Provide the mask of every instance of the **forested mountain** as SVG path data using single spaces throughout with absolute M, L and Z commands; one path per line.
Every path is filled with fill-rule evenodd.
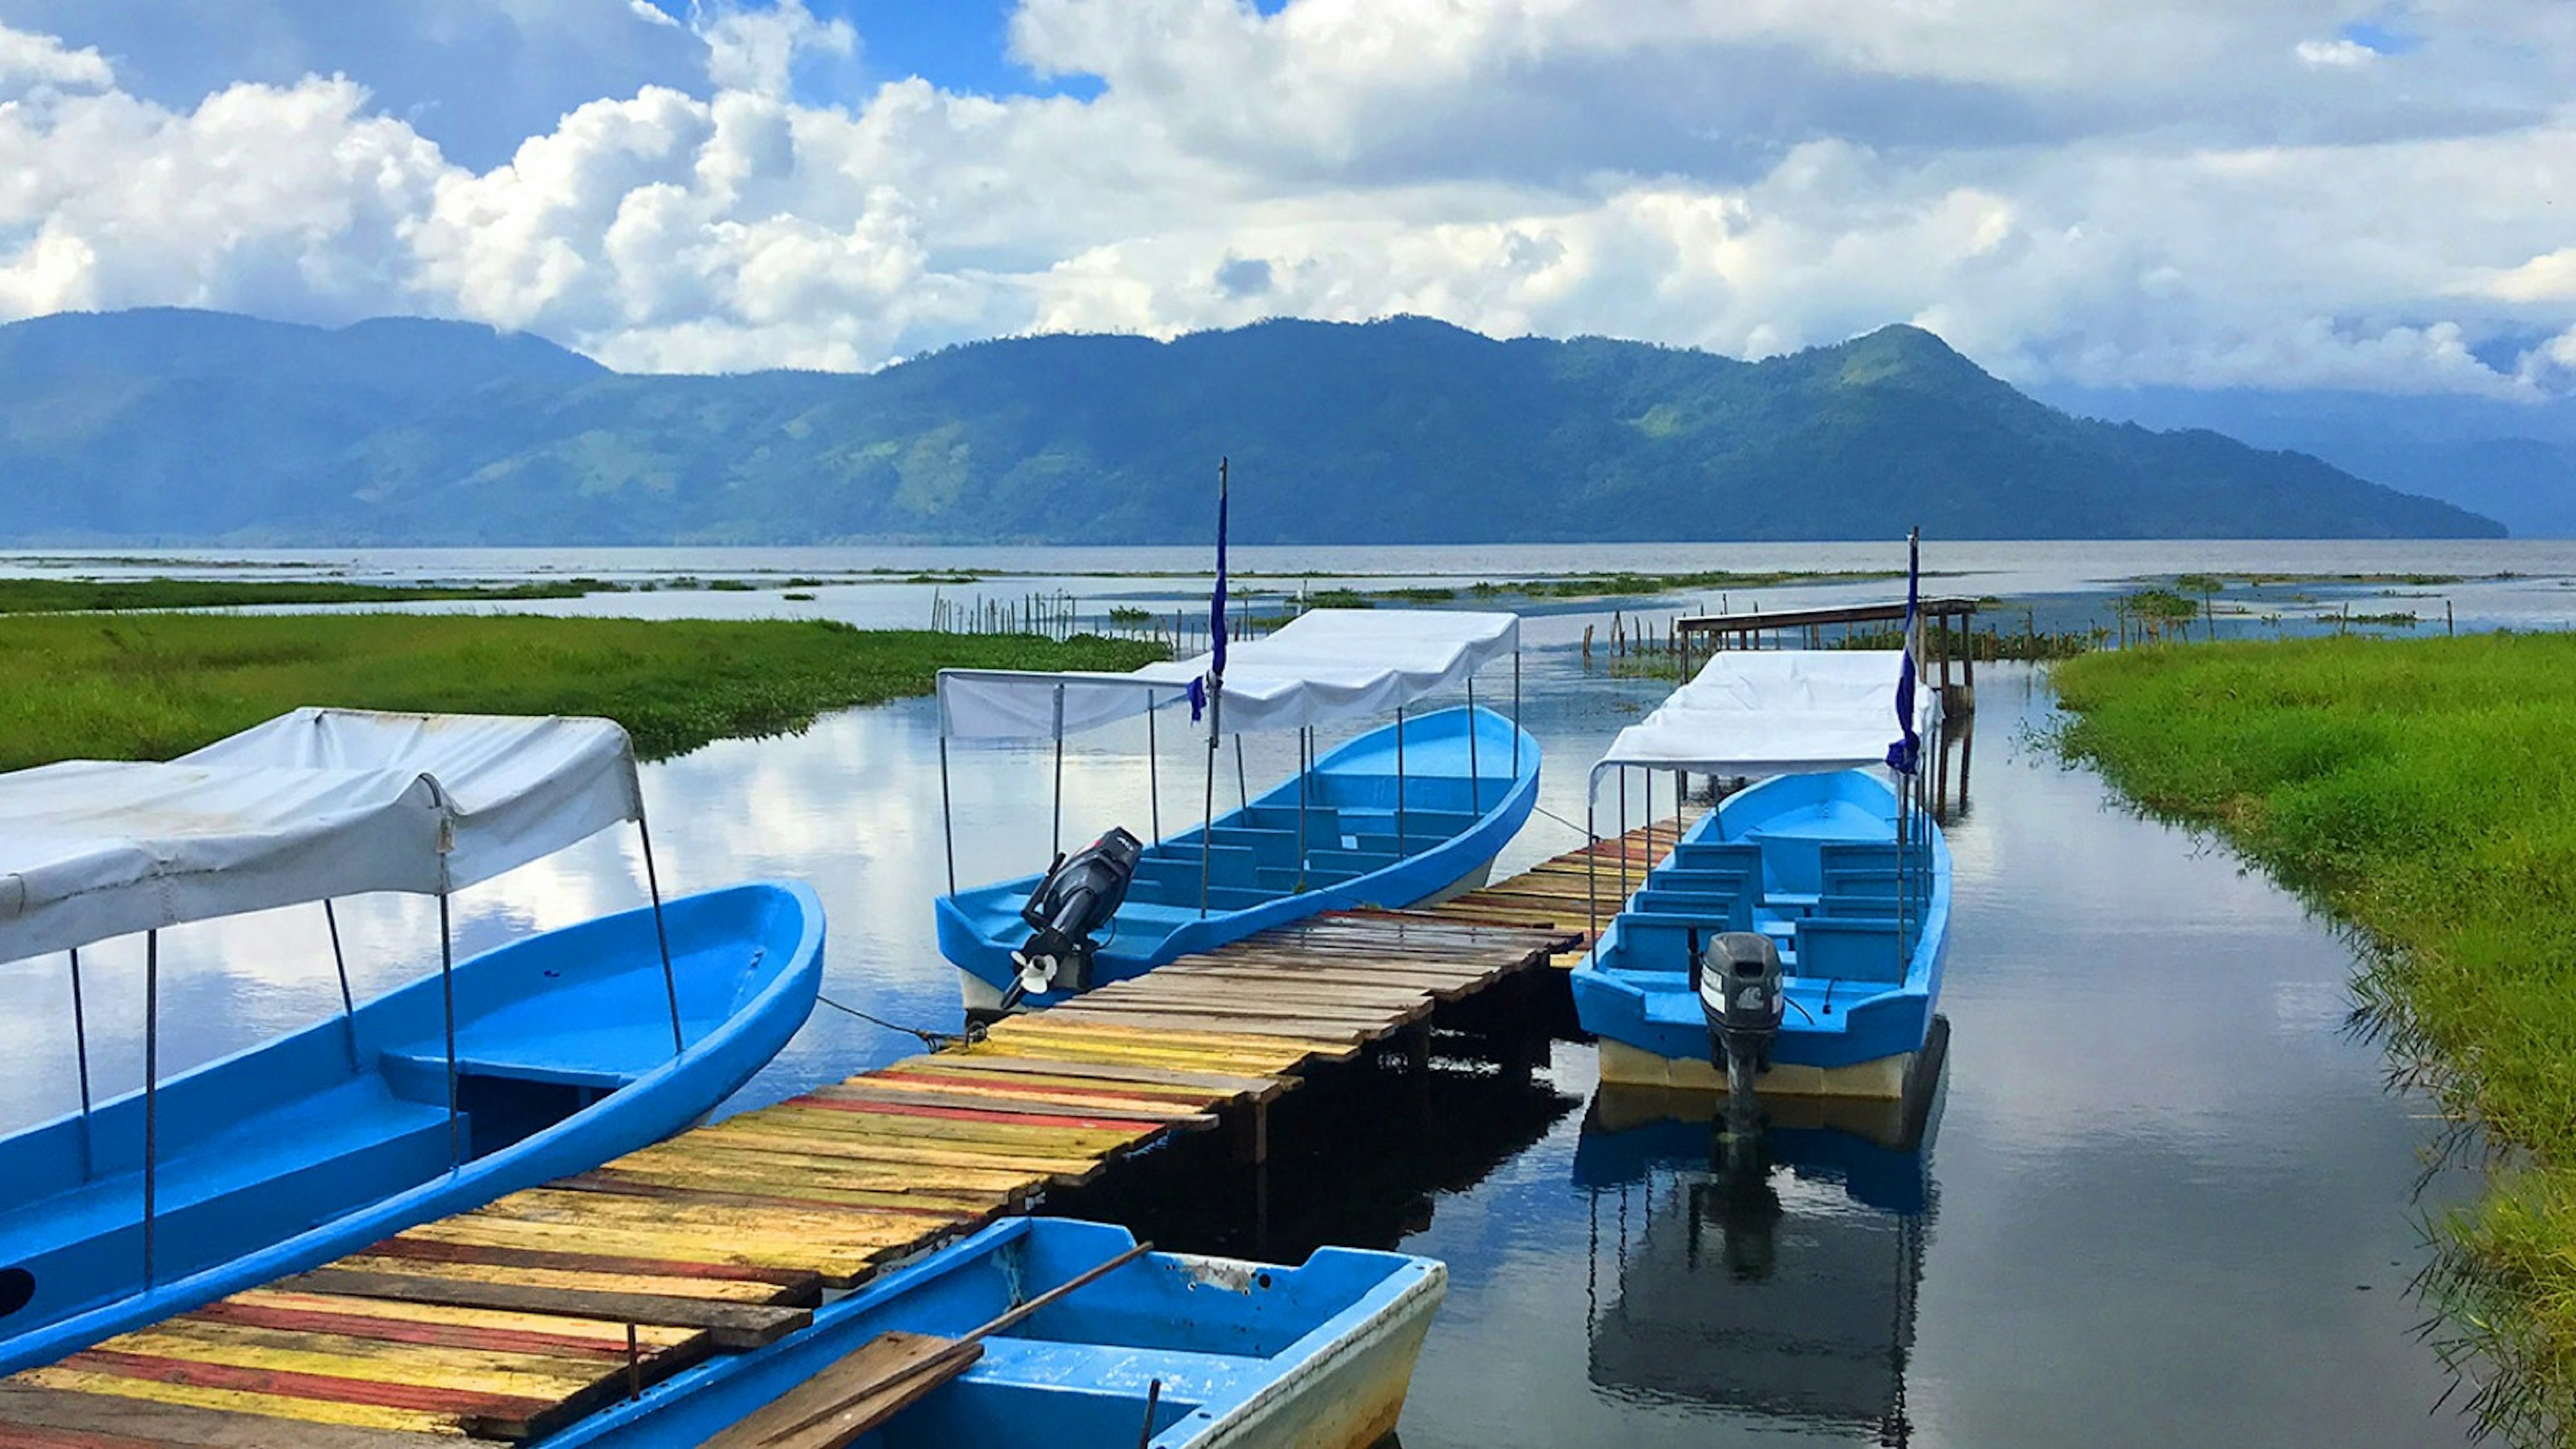
M 963 345 L 867 375 L 778 372 L 716 377 L 619 375 L 537 339 L 456 323 L 389 319 L 328 331 L 203 312 L 57 315 L 0 328 L 0 536 L 23 543 L 450 544 L 790 543 L 863 538 L 1104 543 L 1197 541 L 1208 536 L 1215 459 L 1233 458 L 1235 537 L 1251 543 L 1887 537 L 1916 522 L 1941 537 L 2454 536 L 2500 533 L 2485 517 L 2371 484 L 2301 454 L 2261 452 L 2221 436 L 2076 419 L 2015 392 L 1925 332 L 1905 326 L 1762 363 L 1605 339 L 1496 341 L 1423 318 L 1343 325 L 1282 320 L 1177 339 L 1054 335 Z

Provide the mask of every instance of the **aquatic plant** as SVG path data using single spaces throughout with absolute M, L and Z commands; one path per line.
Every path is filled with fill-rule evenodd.
M 2521 1442 L 2560 1444 L 2576 1426 L 2576 970 L 2576 777 L 2564 753 L 2576 727 L 2576 634 L 2490 634 L 2404 642 L 2359 636 L 2094 654 L 2059 665 L 2053 674 L 2067 713 L 2057 741 L 2067 756 L 2092 760 L 2126 796 L 2153 813 L 2221 833 L 2245 855 L 2355 929 L 2364 952 L 2356 988 L 2408 1080 L 2430 1092 L 2454 1121 L 2476 1124 L 2500 1150 L 2483 1200 L 2435 1219 L 2439 1257 L 2423 1284 L 2440 1315 L 2432 1336 L 2449 1361 L 2475 1375 L 2470 1405 L 2482 1427 Z

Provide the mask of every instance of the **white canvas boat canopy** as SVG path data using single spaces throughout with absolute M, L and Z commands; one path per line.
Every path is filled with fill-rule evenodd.
M 1592 774 L 1623 766 L 1697 773 L 1755 776 L 1828 771 L 1881 765 L 1898 734 L 1895 694 L 1905 656 L 1892 651 L 1723 651 L 1647 716 L 1618 735 Z M 1917 686 L 1917 733 L 1928 737 L 1939 711 L 1938 688 Z
M 1227 646 L 1222 723 L 1225 733 L 1289 729 L 1374 718 L 1437 691 L 1463 684 L 1483 665 L 1517 651 L 1519 618 L 1509 613 L 1419 610 L 1314 610 L 1266 636 Z M 1207 676 L 1213 657 L 1161 662 L 1126 674 L 943 669 L 938 680 L 943 736 L 960 739 L 1051 739 L 1088 730 L 1187 699 L 1190 684 Z
M 372 891 L 441 894 L 497 875 L 643 813 L 631 745 L 623 728 L 606 720 L 398 714 L 306 708 L 167 762 L 68 762 L 0 775 L 0 960 L 11 960 L 180 923 Z

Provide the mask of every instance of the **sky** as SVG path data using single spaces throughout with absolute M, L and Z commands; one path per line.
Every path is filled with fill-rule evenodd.
M 880 0 L 876 0 L 0 0 L 0 319 L 147 305 L 203 306 L 329 326 L 385 313 L 457 318 L 536 333 L 627 371 L 864 370 L 973 338 L 1064 330 L 1171 334 L 1286 315 L 1345 320 L 1420 313 L 1495 336 L 1610 334 L 1756 359 L 1911 321 L 2022 385 L 2326 388 L 2544 399 L 2576 393 L 2576 4 L 2568 0 Z

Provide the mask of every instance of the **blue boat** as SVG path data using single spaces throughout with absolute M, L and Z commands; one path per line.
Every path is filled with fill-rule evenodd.
M 1327 1246 L 1294 1269 L 1178 1254 L 1136 1252 L 1130 1233 L 1111 1225 L 1042 1218 L 1008 1219 L 816 1309 L 813 1324 L 765 1347 L 703 1362 L 538 1442 L 541 1449 L 641 1449 L 646 1446 L 749 1444 L 830 1408 L 847 1391 L 822 1376 L 883 1333 L 921 1334 L 954 1343 L 998 1322 L 963 1369 L 922 1376 L 927 1392 L 851 1442 L 859 1449 L 1135 1449 L 1366 1449 L 1395 1429 L 1422 1341 L 1446 1287 L 1446 1270 L 1435 1260 Z M 1015 1323 L 1008 1317 L 1035 1302 L 1041 1306 Z
M 0 1373 L 28 1367 L 264 1281 L 340 1258 L 403 1230 L 647 1146 L 701 1117 L 773 1057 L 810 1013 L 820 981 L 824 926 L 819 900 L 802 883 L 751 882 L 530 936 L 460 962 L 448 959 L 446 893 L 641 811 L 623 733 L 605 722 L 467 720 L 300 712 L 276 736 L 164 765 L 78 763 L 0 776 L 0 818 L 15 827 L 0 850 L 0 956 L 71 945 L 81 1108 L 0 1141 Z M 310 1026 L 162 1080 L 157 1069 L 161 933 L 187 920 L 427 883 L 440 898 L 442 970 L 367 1001 L 350 1000 L 342 962 L 343 1010 Z M 101 926 L 144 934 L 146 1079 L 140 1089 L 92 1102 L 79 956 Z M 294 755 L 319 738 L 336 764 Z
M 1536 802 L 1541 749 L 1515 720 L 1472 702 L 1476 666 L 1511 651 L 1517 696 L 1517 619 L 1509 614 L 1313 610 L 1265 638 L 1237 646 L 1206 718 L 1210 734 L 1295 729 L 1304 765 L 1291 779 L 1133 852 L 1133 873 L 1080 977 L 1011 998 L 1034 927 L 1022 910 L 1049 874 L 1039 873 L 963 890 L 952 888 L 934 904 L 940 950 L 958 970 L 968 1011 L 988 1015 L 1015 998 L 1037 1006 L 1329 909 L 1419 907 L 1484 883 L 1496 853 L 1523 827 Z M 947 740 L 1053 739 L 1060 754 L 1066 733 L 1169 709 L 1209 683 L 1202 661 L 1181 661 L 1114 676 L 947 670 L 940 676 L 944 771 Z M 1390 709 L 1397 717 L 1315 758 L 1306 742 L 1317 726 L 1373 717 Z M 1436 690 L 1464 687 L 1469 703 L 1414 715 L 1405 706 Z M 1216 749 L 1210 747 L 1208 795 L 1214 798 Z
M 1903 1097 L 1932 1025 L 1947 943 L 1952 865 L 1945 839 L 1917 799 L 1914 778 L 1897 775 L 1901 790 L 1860 764 L 1883 755 L 1897 729 L 1897 680 L 1913 669 L 1911 658 L 1888 652 L 1724 653 L 1643 722 L 1622 733 L 1599 769 L 1770 773 L 1697 821 L 1650 869 L 1571 977 L 1580 1026 L 1599 1038 L 1603 1081 L 1726 1090 L 1728 993 L 1750 987 L 1770 1018 L 1759 1025 L 1758 1090 L 1765 1094 Z M 1938 721 L 1929 702 L 1914 715 L 1918 731 Z

